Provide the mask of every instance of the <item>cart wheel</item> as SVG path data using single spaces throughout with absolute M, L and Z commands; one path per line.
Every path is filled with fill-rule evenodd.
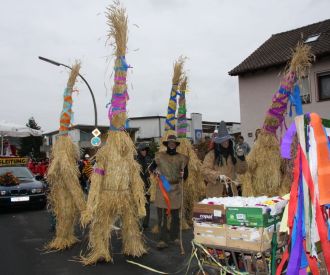
M 193 275 L 217 275 L 219 274 L 219 270 L 211 267 L 207 267 L 203 266 L 204 272 L 204 274 L 203 273 L 198 266 L 194 268 L 193 269 L 191 274 Z

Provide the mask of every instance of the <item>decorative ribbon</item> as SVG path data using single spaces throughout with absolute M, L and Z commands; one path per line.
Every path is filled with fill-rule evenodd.
M 291 147 L 293 140 L 294 137 L 296 133 L 297 132 L 295 123 L 293 122 L 289 128 L 287 130 L 282 140 L 281 147 L 281 154 L 282 158 L 289 159 L 291 159 Z
M 276 132 L 279 126 L 281 126 L 280 127 L 282 131 L 283 126 L 282 126 L 284 121 L 284 117 L 283 115 L 286 110 L 287 106 L 287 101 L 286 103 L 287 97 L 287 96 L 282 97 L 276 96 L 279 94 L 275 94 L 273 98 L 273 103 L 277 103 L 281 105 L 279 107 L 275 107 L 268 110 L 268 115 L 269 115 L 276 118 L 278 120 L 278 124 L 276 125 L 264 125 L 264 127 L 263 127 L 265 130 L 274 134 L 276 134 Z
M 105 170 L 98 168 L 94 168 L 94 173 L 98 174 L 102 176 L 106 175 L 105 174 Z
M 170 214 L 171 206 L 169 197 L 166 189 L 164 185 L 164 183 L 162 179 L 163 176 L 162 175 L 158 177 L 158 179 L 159 187 L 162 193 L 164 199 L 167 206 L 166 214 L 169 216 Z M 167 181 L 168 185 L 169 184 L 167 180 L 165 182 L 165 186 Z
M 311 198 L 315 197 L 314 185 L 308 165 L 308 162 L 306 157 L 303 153 L 300 145 L 298 145 L 297 155 L 295 160 L 294 179 L 292 186 L 290 195 L 288 224 L 291 229 L 293 222 L 293 217 L 292 212 L 296 212 L 292 209 L 297 203 L 297 194 L 296 190 L 298 181 L 297 180 L 297 175 L 301 170 L 307 183 L 309 191 Z M 326 265 L 328 272 L 330 269 L 330 243 L 328 240 L 327 232 L 327 228 L 324 217 L 321 207 L 317 198 L 315 200 L 316 217 L 316 221 L 318 228 L 318 232 L 320 237 L 322 249 L 324 256 Z M 284 265 L 288 258 L 289 253 L 287 249 L 283 255 L 282 260 L 277 270 L 276 275 L 281 274 L 282 269 Z M 308 257 L 309 265 L 313 272 L 313 274 L 318 274 L 318 271 L 314 271 L 316 264 L 316 257 Z M 302 167 L 299 166 L 302 165 Z
M 321 206 L 318 199 L 316 198 L 315 202 L 316 216 L 316 221 L 320 238 L 323 253 L 328 272 L 329 270 L 330 272 L 330 242 L 328 241 L 327 230 L 327 226 L 324 218 L 324 214 L 321 208 Z M 301 153 L 302 163 L 302 168 L 303 174 L 306 180 L 310 193 L 310 195 L 313 199 L 315 190 L 314 185 L 310 172 L 307 159 L 305 155 Z
M 300 171 L 299 172 L 299 182 L 298 184 L 299 186 L 297 212 L 296 216 L 294 220 L 294 224 L 292 232 L 291 253 L 288 264 L 287 274 L 300 274 L 300 268 L 306 268 L 307 261 L 305 253 L 303 249 L 303 230 L 304 222 L 303 224 L 304 210 L 303 190 L 302 177 L 301 166 L 299 166 Z
M 126 104 L 129 99 L 129 96 L 126 89 L 125 92 L 120 94 L 118 93 L 113 93 L 110 105 L 108 112 L 108 117 L 111 122 L 114 116 L 124 112 L 126 112 Z M 109 105 L 108 103 L 107 108 Z
M 304 204 L 303 197 L 303 193 L 302 174 L 306 179 L 311 196 L 313 196 L 314 190 L 309 172 L 307 159 L 305 158 L 300 145 L 298 145 L 296 158 L 294 165 L 294 178 L 291 189 L 289 205 L 288 224 L 290 228 L 290 238 L 288 244 L 288 248 L 291 243 L 291 256 L 288 249 L 283 253 L 281 262 L 276 271 L 276 275 L 280 275 L 284 266 L 288 259 L 289 259 L 287 274 L 305 274 L 306 271 L 307 261 L 309 266 L 314 274 L 319 274 L 317 268 L 317 262 L 315 257 L 307 256 L 307 258 L 305 253 L 306 249 L 306 244 L 304 238 L 304 231 L 303 227 L 304 223 L 303 216 L 304 218 L 303 208 Z M 298 215 L 295 217 L 295 212 Z
M 186 110 L 185 97 L 185 93 L 183 90 L 180 95 L 178 113 L 178 126 L 177 133 L 179 138 L 186 138 L 187 129 L 188 123 L 187 125 Z
M 320 274 L 318 268 L 318 264 L 317 259 L 316 257 L 308 256 L 307 258 L 309 267 L 312 272 L 313 275 L 318 275 Z M 303 243 L 305 251 L 306 251 L 306 243 L 304 240 Z
M 302 115 L 303 113 L 302 102 L 300 94 L 300 89 L 298 84 L 297 83 L 294 87 L 293 93 L 289 95 L 290 105 L 290 112 L 289 114 L 291 118 L 292 116 L 292 106 L 296 107 L 295 108 L 296 115 Z
M 310 254 L 313 256 L 317 257 L 317 249 L 315 244 L 320 240 L 318 232 L 318 230 L 316 222 L 314 222 L 316 219 L 316 212 L 315 205 L 316 199 L 319 199 L 318 183 L 317 168 L 318 170 L 317 159 L 317 148 L 316 150 L 317 145 L 314 136 L 314 132 L 313 127 L 309 127 L 309 144 L 310 148 L 308 158 L 309 166 L 311 174 L 312 179 L 314 184 L 314 197 L 311 197 L 312 202 L 310 224 L 311 240 L 311 245 Z
M 69 130 L 69 127 L 71 123 L 72 117 L 72 106 L 73 102 L 72 97 L 72 88 L 66 88 L 64 92 L 63 97 L 64 101 L 63 102 L 63 106 L 60 118 L 60 127 L 59 131 L 61 135 L 67 135 Z
M 165 125 L 165 131 L 171 130 L 175 130 L 175 125 L 176 123 L 175 116 L 177 105 L 177 96 L 178 92 L 175 88 L 179 85 L 177 84 L 173 84 L 169 101 Z
M 264 124 L 263 128 L 267 131 L 276 135 L 276 130 L 277 132 L 278 127 L 280 127 L 282 132 L 283 127 L 283 123 L 286 129 L 286 127 L 284 117 L 284 115 L 283 115 L 286 110 L 287 106 L 287 100 L 291 93 L 292 88 L 296 80 L 295 75 L 292 71 L 291 73 L 287 74 L 287 75 L 281 82 L 280 88 L 278 90 L 274 95 L 272 100 L 272 104 L 277 103 L 281 106 L 277 107 L 274 107 L 269 109 L 267 113 L 269 115 L 276 118 L 278 120 L 278 124 L 274 125 L 270 125 Z
M 132 67 L 131 66 L 127 64 L 125 56 L 120 56 L 119 58 L 121 62 L 120 61 L 121 65 L 119 66 L 115 66 L 114 70 L 117 71 L 122 71 L 127 72 L 128 68 L 134 68 Z
M 328 139 L 324 131 L 321 118 L 315 113 L 310 113 L 311 121 L 311 126 L 313 127 L 315 139 L 317 144 L 317 152 L 318 174 L 319 200 L 320 205 L 330 204 L 330 190 L 329 186 L 330 172 L 330 163 L 328 147 Z
M 167 193 L 168 192 L 171 190 L 171 186 L 167 179 L 164 175 L 160 175 L 160 180 L 161 178 L 164 187 Z
M 133 67 L 129 66 L 126 62 L 125 56 L 120 56 L 119 59 L 119 66 L 115 66 L 114 71 L 115 69 L 115 73 L 114 80 L 115 86 L 125 86 L 118 90 L 125 90 L 121 93 L 117 93 L 113 92 L 112 97 L 110 102 L 106 107 L 110 106 L 108 112 L 108 117 L 110 121 L 110 131 L 121 131 L 125 129 L 125 125 L 118 128 L 113 126 L 112 123 L 113 118 L 121 113 L 125 113 L 126 111 L 126 107 L 128 99 L 129 101 L 129 96 L 126 88 L 126 73 L 128 69 Z M 117 73 L 122 72 L 121 75 Z
M 115 79 L 115 84 L 118 85 L 126 85 L 126 77 L 115 76 L 114 81 Z

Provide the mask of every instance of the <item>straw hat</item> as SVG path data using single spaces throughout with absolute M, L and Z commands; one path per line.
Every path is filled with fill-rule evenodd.
M 166 146 L 167 146 L 169 142 L 175 142 L 178 147 L 180 144 L 180 142 L 178 141 L 176 136 L 174 135 L 169 135 L 166 141 L 163 142 L 163 145 Z
M 229 134 L 226 125 L 227 124 L 223 121 L 221 121 L 218 129 L 218 133 L 214 136 L 213 141 L 218 144 L 228 140 L 232 139 L 234 138 L 230 135 Z

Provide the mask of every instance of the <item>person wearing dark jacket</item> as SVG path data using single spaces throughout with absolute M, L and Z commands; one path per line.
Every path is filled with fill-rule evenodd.
M 160 185 L 157 185 L 156 189 L 155 206 L 157 207 L 158 221 L 158 225 L 160 229 L 159 241 L 157 245 L 157 249 L 162 249 L 168 246 L 167 242 L 170 240 L 179 245 L 179 238 L 180 222 L 179 211 L 181 207 L 182 199 L 182 181 L 188 178 L 188 170 L 187 166 L 189 158 L 177 152 L 176 149 L 180 144 L 175 135 L 169 135 L 166 141 L 163 142 L 167 149 L 165 152 L 160 152 L 156 153 L 155 159 L 150 167 L 150 171 L 157 175 L 159 177 L 164 176 L 169 184 L 169 190 L 164 194 L 165 188 L 160 189 Z M 168 237 L 167 220 L 166 209 L 170 210 L 171 223 Z M 170 209 L 168 209 L 167 198 L 169 199 Z
M 152 162 L 152 158 L 149 154 L 149 148 L 148 144 L 144 143 L 140 143 L 138 146 L 137 151 L 138 151 L 137 160 L 141 167 L 140 175 L 144 183 L 145 191 L 146 195 L 146 206 L 145 204 L 146 210 L 146 215 L 144 219 L 143 220 L 143 228 L 148 228 L 149 226 L 150 214 L 150 194 L 148 194 L 148 191 L 150 187 L 150 181 L 149 166 L 150 166 Z

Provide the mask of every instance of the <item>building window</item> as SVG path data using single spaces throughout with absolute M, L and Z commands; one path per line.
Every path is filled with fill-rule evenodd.
M 303 77 L 301 80 L 301 89 L 300 94 L 302 102 L 302 104 L 306 104 L 311 103 L 311 97 L 309 81 L 308 75 L 307 77 Z
M 326 72 L 327 73 L 318 74 L 317 77 L 318 95 L 320 101 L 326 100 L 330 100 L 330 72 Z
M 320 36 L 320 34 L 313 34 L 315 35 L 310 35 L 305 41 L 304 43 L 309 43 L 314 42 L 318 40 Z

